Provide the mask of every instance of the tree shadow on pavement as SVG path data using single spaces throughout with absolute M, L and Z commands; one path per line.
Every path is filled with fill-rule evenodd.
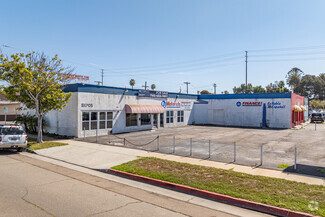
M 294 166 L 291 166 L 283 170 L 283 172 L 296 173 L 306 175 L 316 176 L 321 177 L 325 177 L 325 167 L 311 166 L 312 165 L 297 164 L 297 168 L 298 169 L 294 170 Z

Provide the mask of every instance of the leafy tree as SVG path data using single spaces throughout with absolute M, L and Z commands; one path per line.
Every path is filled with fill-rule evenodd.
M 132 88 L 132 90 L 135 84 L 135 80 L 133 79 L 132 78 L 129 82 L 129 83 Z
M 156 87 L 156 85 L 154 84 L 153 85 L 152 83 L 151 88 L 153 91 Z
M 245 84 L 241 84 L 240 87 L 236 87 L 236 85 L 233 89 L 233 91 L 235 94 L 244 93 L 253 93 L 253 87 L 251 83 L 250 82 L 247 86 L 247 90 L 246 91 L 246 86 Z
M 284 88 L 285 86 L 285 82 L 283 81 L 279 81 L 278 84 L 278 88 Z
M 325 106 L 325 102 L 321 100 L 312 100 L 311 102 L 310 100 L 309 106 L 315 109 L 324 109 Z
M 301 80 L 302 75 L 304 75 L 304 72 L 300 69 L 296 67 L 294 67 L 287 73 L 286 78 L 287 85 L 292 89 L 295 94 L 296 92 L 298 87 L 299 87 Z
M 0 54 L 0 80 L 6 81 L 7 85 L 1 87 L 1 93 L 7 98 L 12 101 L 17 101 L 22 103 L 26 108 L 34 110 L 38 120 L 38 128 L 37 126 L 38 135 L 37 142 L 42 143 L 42 120 L 45 114 L 53 110 L 61 110 L 68 103 L 72 93 L 64 93 L 61 88 L 61 83 L 65 81 L 66 77 L 66 74 L 70 74 L 74 70 L 70 68 L 62 68 L 61 61 L 56 54 L 53 58 L 48 57 L 43 53 L 36 53 L 35 52 L 26 54 L 22 53 L 13 54 L 9 57 Z
M 264 88 L 260 85 L 258 86 L 253 87 L 253 93 L 265 93 L 266 92 Z
M 200 95 L 211 95 L 211 93 L 207 90 L 202 90 L 200 93 Z
M 224 93 L 225 94 L 229 94 L 229 91 L 225 90 Z

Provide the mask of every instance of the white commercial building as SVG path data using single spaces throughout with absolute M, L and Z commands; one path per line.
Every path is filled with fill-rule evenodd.
M 44 117 L 47 123 L 46 131 L 58 134 L 79 137 L 88 136 L 103 135 L 153 129 L 153 128 L 182 126 L 192 124 L 206 124 L 228 126 L 255 127 L 286 128 L 290 128 L 303 122 L 304 118 L 303 111 L 305 110 L 304 103 L 304 98 L 292 93 L 240 94 L 198 95 L 165 92 L 103 86 L 84 84 L 69 84 L 62 89 L 66 92 L 71 92 L 72 94 L 69 104 L 60 111 L 52 111 Z
M 45 118 L 48 125 L 46 131 L 53 133 L 78 137 L 99 135 L 107 135 L 109 132 L 114 133 L 119 133 L 153 129 L 154 128 L 165 127 L 184 126 L 192 123 L 191 112 L 194 102 L 197 101 L 197 95 L 184 94 L 178 93 L 170 93 L 159 91 L 140 90 L 84 84 L 70 84 L 65 87 L 63 91 L 72 93 L 70 101 L 66 107 L 61 111 L 51 111 Z

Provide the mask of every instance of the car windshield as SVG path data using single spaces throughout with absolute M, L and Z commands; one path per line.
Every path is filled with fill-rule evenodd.
M 2 128 L 1 130 L 1 134 L 4 135 L 20 135 L 24 134 L 24 131 L 20 129 L 17 127 L 10 127 L 6 128 Z
M 323 116 L 319 113 L 315 113 L 311 115 L 313 116 L 311 117 L 319 117 Z

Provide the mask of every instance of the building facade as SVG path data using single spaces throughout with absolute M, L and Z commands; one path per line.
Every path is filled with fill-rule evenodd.
M 304 98 L 298 95 L 291 93 L 240 94 L 198 95 L 132 89 L 84 84 L 71 84 L 64 86 L 63 91 L 72 93 L 70 101 L 66 107 L 61 111 L 52 111 L 44 117 L 48 125 L 46 130 L 51 133 L 79 137 L 88 136 L 103 135 L 154 129 L 155 128 L 184 126 L 191 124 L 205 124 L 225 126 L 230 126 L 272 128 L 290 128 L 304 122 Z
M 86 136 L 105 135 L 109 133 L 120 133 L 154 129 L 152 128 L 183 126 L 192 123 L 191 113 L 194 102 L 197 101 L 197 95 L 184 94 L 178 93 L 169 93 L 158 91 L 150 91 L 92 85 L 86 84 L 73 84 L 67 85 L 64 89 L 65 92 L 72 92 L 72 96 L 68 104 L 61 112 L 57 111 L 52 111 L 44 118 L 48 124 L 47 131 L 51 133 L 56 133 L 62 135 L 66 135 L 79 137 Z

